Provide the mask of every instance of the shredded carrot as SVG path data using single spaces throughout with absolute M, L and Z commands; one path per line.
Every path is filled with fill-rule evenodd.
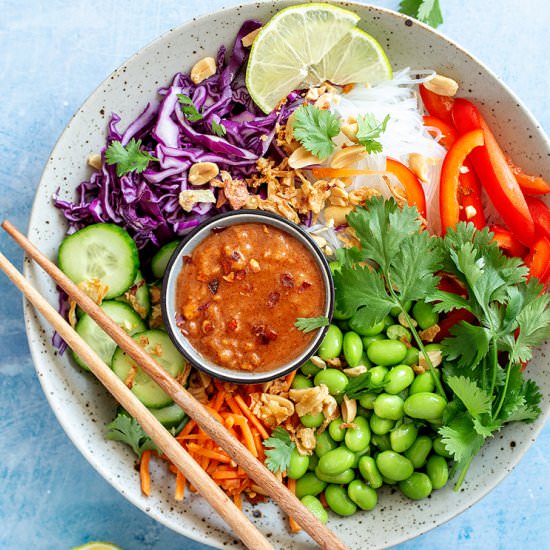
M 258 452 L 258 458 L 263 462 L 265 458 L 265 455 L 263 446 L 260 433 L 255 429 L 252 429 L 252 432 L 254 440 L 255 446 Z
M 241 414 L 241 409 L 234 398 L 232 396 L 228 395 L 225 400 L 227 404 L 231 411 L 235 414 Z
M 188 446 L 189 451 L 193 452 L 193 453 L 202 457 L 210 458 L 226 463 L 231 463 L 231 458 L 224 453 L 208 449 L 203 448 L 194 443 L 189 443 Z
M 300 531 L 301 529 L 300 525 L 291 517 L 289 517 L 289 523 L 291 531 L 295 533 Z M 288 489 L 294 494 L 295 494 L 296 488 L 296 480 L 292 479 L 289 478 L 287 482 Z
M 151 479 L 150 476 L 149 465 L 151 454 L 151 450 L 147 450 L 142 453 L 140 464 L 140 477 L 141 487 L 142 493 L 146 496 L 150 496 Z
M 217 420 L 221 423 L 223 424 L 223 420 L 218 411 L 207 405 L 204 405 L 205 409 Z
M 220 409 L 225 399 L 225 391 L 221 390 L 220 389 L 212 401 L 211 408 L 218 412 L 219 412 Z
M 176 438 L 190 434 L 197 425 L 195 420 L 190 420 L 177 436 Z
M 385 171 L 381 171 L 364 169 L 357 169 L 335 168 L 324 167 L 322 168 L 313 168 L 312 171 L 313 176 L 320 178 L 342 178 L 355 176 L 362 175 L 389 175 L 389 173 Z
M 259 419 L 254 415 L 246 404 L 244 400 L 239 394 L 234 396 L 234 400 L 242 412 L 248 419 L 256 428 L 259 432 L 263 439 L 268 439 L 269 435 L 264 427 L 261 423 Z
M 222 471 L 216 470 L 216 471 L 212 473 L 212 479 L 218 480 L 229 479 L 241 479 L 247 475 L 245 474 L 240 474 L 237 472 L 233 470 L 234 471 Z
M 238 493 L 234 495 L 234 502 L 237 507 L 241 510 L 242 510 L 242 501 L 241 492 L 238 492 Z
M 328 503 L 326 500 L 326 498 L 324 492 L 323 492 L 319 495 L 319 499 L 324 508 L 328 508 Z
M 176 480 L 175 497 L 174 497 L 176 501 L 182 501 L 185 495 L 185 491 L 186 479 L 184 475 L 178 470 L 176 473 Z
M 296 371 L 297 373 L 296 369 L 286 376 L 286 389 L 287 391 L 290 389 L 296 375 Z
M 245 416 L 235 414 L 233 416 L 234 424 L 240 427 L 243 437 L 245 445 L 252 454 L 256 457 L 258 457 L 258 451 L 255 444 L 254 439 L 247 420 Z
M 195 440 L 208 440 L 209 438 L 206 434 L 202 433 L 198 433 L 200 434 L 192 434 L 181 436 L 177 436 L 176 439 L 180 441 Z

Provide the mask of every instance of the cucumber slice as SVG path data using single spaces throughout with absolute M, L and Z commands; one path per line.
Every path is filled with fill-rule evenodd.
M 173 253 L 181 241 L 180 240 L 176 240 L 162 246 L 153 257 L 151 263 L 151 270 L 154 277 L 158 279 L 162 279 L 167 266 L 170 259 Z
M 139 270 L 138 271 L 136 277 L 131 287 L 123 295 L 116 298 L 117 301 L 123 302 L 129 305 L 139 314 L 142 319 L 146 319 L 150 315 L 151 309 L 151 304 L 148 285 L 146 283 L 144 278 Z M 141 284 L 135 292 L 134 293 L 132 287 Z M 133 294 L 131 298 L 128 295 L 129 293 Z
M 95 278 L 99 279 L 109 288 L 104 299 L 110 299 L 121 295 L 132 285 L 136 277 L 139 265 L 138 251 L 134 242 L 126 231 L 116 225 L 102 223 L 88 226 L 65 238 L 61 244 L 58 253 L 58 264 L 61 270 L 76 284 Z
M 178 425 L 186 418 L 186 414 L 175 402 L 165 407 L 158 409 L 151 409 L 152 414 L 167 428 L 170 428 Z
M 126 382 L 133 367 L 137 369 L 132 381 L 131 390 L 142 403 L 150 408 L 159 409 L 170 405 L 173 401 L 149 376 L 136 366 L 134 362 L 121 348 L 117 348 L 113 356 L 112 363 L 113 370 L 122 381 Z M 148 352 L 151 357 L 167 372 L 174 377 L 181 373 L 185 364 L 184 358 L 175 347 L 166 332 L 153 329 L 133 335 L 133 339 Z
M 111 361 L 117 345 L 97 324 L 89 315 L 84 313 L 76 325 L 75 330 L 92 348 L 101 358 L 107 365 L 111 365 Z M 102 310 L 127 332 L 131 335 L 144 331 L 146 327 L 143 321 L 140 317 L 131 307 L 124 303 L 115 301 L 106 301 L 100 306 Z M 89 370 L 85 363 L 73 352 L 73 356 L 78 365 L 84 369 Z

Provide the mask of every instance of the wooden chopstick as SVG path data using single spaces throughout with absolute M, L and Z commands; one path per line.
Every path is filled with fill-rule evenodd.
M 262 534 L 224 492 L 150 412 L 63 318 L 38 292 L 10 262 L 0 252 L 0 267 L 33 305 L 38 310 L 65 341 L 84 361 L 92 372 L 123 407 L 135 418 L 158 447 L 176 466 L 207 500 L 211 505 L 240 538 L 249 549 L 273 550 L 273 547 Z
M 347 550 L 345 544 L 327 527 L 301 503 L 299 499 L 235 438 L 231 434 L 226 428 L 210 415 L 206 408 L 163 369 L 125 332 L 110 318 L 103 312 L 100 307 L 76 285 L 28 239 L 6 220 L 1 225 L 31 259 L 37 262 L 71 298 L 80 305 L 115 342 L 192 418 L 196 421 L 206 434 L 218 444 L 265 492 L 316 541 L 321 548 L 328 550 Z

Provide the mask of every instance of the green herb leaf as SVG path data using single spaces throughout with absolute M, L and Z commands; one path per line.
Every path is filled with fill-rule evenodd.
M 155 444 L 145 432 L 137 420 L 132 417 L 119 413 L 113 422 L 110 423 L 107 427 L 106 439 L 123 442 L 130 446 L 139 458 L 145 450 L 158 450 Z
M 442 437 L 442 442 L 449 453 L 453 456 L 457 463 L 458 468 L 462 469 L 467 467 L 472 458 L 480 449 L 484 441 L 484 437 L 478 434 L 473 425 L 473 421 L 468 415 L 464 414 L 456 417 L 446 426 L 439 428 L 439 433 Z
M 402 0 L 399 6 L 399 11 L 404 14 L 415 18 L 435 28 L 443 23 L 443 19 L 439 3 L 439 0 Z
M 322 327 L 329 325 L 329 319 L 325 316 L 321 316 L 317 317 L 303 318 L 298 318 L 294 324 L 295 327 L 302 332 L 307 333 L 315 330 Z
M 530 422 L 536 419 L 539 415 L 541 411 L 539 405 L 542 397 L 538 387 L 533 381 L 524 379 L 521 369 L 519 365 L 514 365 L 511 369 L 506 396 L 499 417 L 503 422 L 524 421 Z
M 391 116 L 387 114 L 381 123 L 371 114 L 367 114 L 357 117 L 357 122 L 358 128 L 356 136 L 359 143 L 364 146 L 368 153 L 380 153 L 383 149 L 381 143 L 377 140 L 386 129 L 387 124 Z
M 272 432 L 271 436 L 262 443 L 266 449 L 265 452 L 266 457 L 265 464 L 268 469 L 274 473 L 286 471 L 289 465 L 292 452 L 296 446 L 294 442 L 290 439 L 290 435 L 286 430 L 279 426 Z
M 448 377 L 446 381 L 448 386 L 452 389 L 455 394 L 461 401 L 472 416 L 475 417 L 490 413 L 492 402 L 491 396 L 480 388 L 475 382 L 463 376 L 458 377 Z
M 177 97 L 181 107 L 183 115 L 191 122 L 195 122 L 203 118 L 202 114 L 198 111 L 194 103 L 190 97 L 184 94 L 178 94 Z
M 335 145 L 332 139 L 340 133 L 340 125 L 338 117 L 328 110 L 322 110 L 312 105 L 304 105 L 295 110 L 292 124 L 294 137 L 309 151 L 320 159 L 325 159 L 334 151 Z
M 462 321 L 451 328 L 450 331 L 453 337 L 445 338 L 442 343 L 446 357 L 449 361 L 457 360 L 458 367 L 468 367 L 475 368 L 488 352 L 491 335 L 484 327 L 478 326 Z
M 224 125 L 220 123 L 219 123 L 214 120 L 212 120 L 211 131 L 212 129 L 213 134 L 217 135 L 218 137 L 222 137 L 226 135 L 227 131 Z
M 112 142 L 105 152 L 105 159 L 107 164 L 112 165 L 116 165 L 117 176 L 122 176 L 130 172 L 142 173 L 146 168 L 151 160 L 158 160 L 149 153 L 141 150 L 142 141 L 132 138 L 125 148 L 120 141 L 116 140 Z
M 386 382 L 383 381 L 379 384 L 373 384 L 369 372 L 366 372 L 356 377 L 350 378 L 350 379 L 345 391 L 346 395 L 351 399 L 358 399 L 367 393 L 374 392 L 379 393 Z

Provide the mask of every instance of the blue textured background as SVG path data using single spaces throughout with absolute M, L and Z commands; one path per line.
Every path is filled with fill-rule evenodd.
M 130 55 L 164 31 L 192 17 L 231 3 L 223 0 L 144 0 L 124 1 L 1 0 L 0 5 L 0 121 L 0 213 L 25 229 L 34 192 L 48 154 L 70 117 L 98 83 Z M 112 488 L 86 463 L 57 423 L 43 395 L 33 369 L 25 337 L 20 296 L 2 276 L 0 288 L 0 549 L 66 549 L 90 540 L 111 540 L 127 550 L 147 548 L 153 550 L 206 548 L 165 529 L 132 506 Z M 548 132 L 550 128 L 550 65 L 547 48 L 550 8 L 546 0 L 488 0 L 480 1 L 442 0 L 445 23 L 440 29 L 493 68 L 524 100 Z M 485 499 L 452 521 L 399 548 L 403 549 L 461 548 L 466 549 L 511 549 L 550 548 L 548 522 L 550 511 L 550 477 L 548 473 L 550 449 L 550 429 L 548 425 L 516 470 Z M 4 235 L 0 235 L 1 250 L 21 266 L 21 254 Z M 399 0 L 373 2 L 384 7 L 396 8 Z

